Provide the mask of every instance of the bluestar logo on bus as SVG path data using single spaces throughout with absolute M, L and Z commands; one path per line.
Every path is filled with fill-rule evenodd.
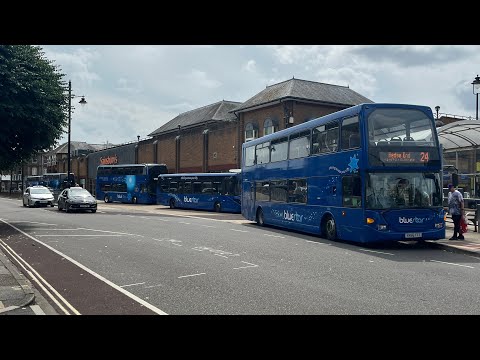
M 422 224 L 425 220 L 425 218 L 421 218 L 415 217 L 413 218 L 399 217 L 399 220 L 398 220 L 400 224 L 411 224 L 415 223 Z
M 302 223 L 303 221 L 304 216 L 296 212 L 294 213 L 287 210 L 280 211 L 278 210 L 272 210 L 273 215 L 278 218 L 289 221 Z
M 198 203 L 199 199 L 199 198 L 192 197 L 190 198 L 186 196 L 184 196 L 184 203 Z
M 348 172 L 353 173 L 357 173 L 359 169 L 359 168 L 358 164 L 359 160 L 357 157 L 357 154 L 356 154 L 352 157 L 350 157 L 350 162 L 345 170 L 341 170 L 339 169 L 335 166 L 331 166 L 330 165 L 329 170 L 334 170 L 341 174 L 348 173 Z

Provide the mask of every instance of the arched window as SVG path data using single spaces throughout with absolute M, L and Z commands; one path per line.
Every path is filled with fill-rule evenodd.
M 273 122 L 272 119 L 266 119 L 264 123 L 264 136 L 270 134 L 274 133 L 276 131 L 276 127 Z
M 258 137 L 258 131 L 253 123 L 249 122 L 245 127 L 245 142 L 248 141 L 252 140 Z

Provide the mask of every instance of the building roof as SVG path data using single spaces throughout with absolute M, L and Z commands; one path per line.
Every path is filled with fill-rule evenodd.
M 469 147 L 480 146 L 480 121 L 474 120 L 461 120 L 437 128 L 440 143 L 443 145 L 444 150 L 448 150 Z
M 240 102 L 227 101 L 223 100 L 222 101 L 199 108 L 180 114 L 148 135 L 149 136 L 155 136 L 170 131 L 177 130 L 179 125 L 182 128 L 189 127 L 203 123 L 213 121 L 231 121 L 236 119 L 235 115 L 230 113 L 229 112 L 240 104 Z
M 363 103 L 373 103 L 373 101 L 359 94 L 348 87 L 317 82 L 293 78 L 283 82 L 268 86 L 259 93 L 243 103 L 232 111 L 241 112 L 251 108 L 267 104 L 284 99 L 295 99 L 313 101 L 326 104 L 331 104 L 351 106 Z

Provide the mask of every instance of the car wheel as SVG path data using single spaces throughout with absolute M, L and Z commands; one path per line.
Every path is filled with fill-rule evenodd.
M 137 197 L 134 196 L 132 199 L 132 203 L 135 204 L 137 204 Z
M 52 207 L 54 207 L 53 201 L 50 205 Z
M 96 210 L 91 210 L 92 213 L 96 213 Z
M 109 203 L 110 199 L 109 199 L 108 195 L 105 195 L 104 200 L 105 203 Z
M 214 207 L 214 211 L 217 212 L 221 212 L 221 204 L 219 202 L 215 202 Z

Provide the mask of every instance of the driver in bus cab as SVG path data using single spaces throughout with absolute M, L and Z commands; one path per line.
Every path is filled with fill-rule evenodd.
M 401 178 L 398 182 L 396 189 L 396 204 L 399 205 L 407 205 L 409 201 L 410 196 L 409 187 L 409 183 L 408 179 Z

